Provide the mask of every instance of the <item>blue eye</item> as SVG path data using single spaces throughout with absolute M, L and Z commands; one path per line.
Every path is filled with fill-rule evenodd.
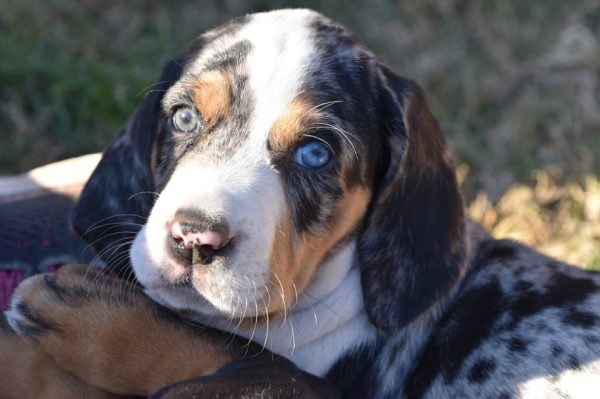
M 294 161 L 305 168 L 312 169 L 318 169 L 323 167 L 328 164 L 331 158 L 331 152 L 325 144 L 315 141 L 310 141 L 300 146 L 296 151 L 294 155 Z
M 178 109 L 175 113 L 172 118 L 172 122 L 175 129 L 181 132 L 190 133 L 196 131 L 199 125 L 199 121 L 198 117 L 196 113 L 192 108 L 188 107 L 183 107 Z

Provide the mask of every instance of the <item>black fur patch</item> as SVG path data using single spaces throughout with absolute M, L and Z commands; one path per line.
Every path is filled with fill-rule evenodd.
M 478 359 L 473 365 L 469 371 L 467 377 L 470 382 L 475 383 L 481 383 L 487 380 L 490 376 L 490 375 L 496 367 L 496 363 L 491 359 Z
M 522 320 L 534 314 L 549 308 L 565 308 L 574 306 L 584 301 L 590 295 L 598 291 L 599 288 L 592 279 L 573 277 L 558 271 L 554 271 L 544 292 L 540 292 L 533 289 L 523 291 L 510 303 L 510 312 L 512 319 L 509 323 L 508 328 L 512 329 Z
M 479 247 L 473 261 L 472 268 L 475 271 L 480 270 L 496 262 L 512 261 L 518 255 L 518 244 L 513 241 L 507 240 L 489 240 L 482 243 Z
M 441 374 L 446 382 L 450 383 L 456 378 L 466 358 L 484 341 L 494 332 L 494 327 L 505 311 L 504 306 L 505 301 L 503 292 L 498 281 L 494 280 L 485 285 L 477 287 L 463 293 L 440 321 L 436 333 L 431 337 L 417 366 L 408 380 L 405 390 L 408 397 L 421 397 L 440 374 Z
M 568 364 L 570 369 L 577 370 L 581 369 L 581 361 L 574 355 L 570 355 L 568 358 Z
M 302 170 L 302 166 L 290 165 L 283 171 L 282 176 L 291 208 L 296 231 L 303 232 L 312 230 L 317 231 L 325 226 L 333 215 L 335 207 L 342 197 L 342 191 L 337 180 L 337 176 L 339 169 L 339 165 L 330 165 L 326 170 L 318 171 Z
M 60 328 L 46 320 L 37 313 L 28 305 L 24 301 L 19 301 L 16 306 L 16 311 L 20 314 L 22 318 L 28 320 L 24 322 L 17 320 L 17 328 L 20 334 L 34 338 L 50 332 L 60 332 Z
M 243 40 L 236 43 L 221 52 L 217 52 L 213 57 L 206 62 L 206 71 L 215 70 L 228 70 L 242 64 L 245 60 L 252 49 L 251 43 L 247 40 Z
M 510 351 L 520 353 L 525 353 L 527 350 L 528 346 L 528 342 L 523 339 L 519 337 L 512 337 L 508 342 L 508 347 Z
M 377 354 L 380 351 L 381 345 L 377 344 L 372 346 L 364 346 L 357 348 L 347 355 L 339 359 L 328 372 L 326 379 L 330 381 L 340 388 L 344 398 L 364 398 L 373 397 L 369 393 L 378 387 L 373 385 L 377 383 L 373 379 L 369 370 L 371 370 Z
M 288 360 L 264 351 L 262 355 L 250 356 L 233 362 L 227 365 L 214 374 L 177 383 L 164 388 L 148 398 L 152 399 L 199 398 L 269 398 L 292 399 L 302 398 L 311 399 L 337 399 L 341 397 L 336 387 L 326 381 L 301 371 Z
M 70 298 L 67 298 L 67 293 L 65 289 L 57 283 L 57 279 L 55 274 L 45 274 L 43 277 L 45 285 L 52 291 L 57 298 L 63 302 L 65 302 Z
M 97 300 L 109 303 L 117 303 L 123 306 L 132 306 L 132 299 L 128 290 L 135 290 L 138 285 L 127 282 L 128 287 L 125 289 L 115 289 L 113 284 L 117 281 L 117 277 L 110 276 L 104 273 L 100 270 L 94 270 L 91 268 L 89 272 L 80 275 L 85 281 L 84 283 L 69 285 L 61 285 L 59 281 L 61 271 L 56 274 L 48 274 L 44 275 L 44 282 L 55 297 L 61 303 L 56 306 L 80 306 L 86 302 Z
M 574 309 L 569 309 L 564 313 L 562 317 L 562 321 L 566 324 L 578 326 L 587 329 L 594 327 L 598 321 L 599 317 L 595 314 L 587 311 L 582 311 Z
M 360 44 L 360 41 L 357 36 L 350 31 L 330 20 L 320 16 L 315 18 L 311 24 L 311 27 L 315 36 L 314 40 L 318 47 L 323 50 L 329 50 L 334 46 L 351 46 Z
M 533 288 L 533 283 L 529 281 L 521 280 L 519 280 L 515 285 L 514 289 L 517 291 L 524 292 L 522 291 L 527 291 Z
M 564 349 L 559 345 L 555 343 L 551 345 L 551 351 L 552 357 L 556 358 L 560 356 L 564 353 Z

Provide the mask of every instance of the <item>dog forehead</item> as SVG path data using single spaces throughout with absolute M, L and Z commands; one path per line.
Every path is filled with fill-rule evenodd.
M 285 10 L 280 12 L 256 14 L 243 29 L 238 33 L 252 44 L 252 50 L 247 58 L 246 69 L 248 76 L 248 84 L 253 96 L 253 105 L 254 109 L 250 132 L 250 141 L 264 142 L 267 134 L 274 123 L 285 111 L 297 96 L 301 93 L 311 62 L 315 62 L 316 49 L 311 36 L 310 23 L 315 14 L 307 10 Z
M 188 52 L 182 78 L 172 86 L 163 99 L 163 108 L 168 111 L 179 104 L 183 95 L 193 99 L 203 117 L 209 125 L 214 121 L 225 120 L 224 127 L 230 142 L 236 144 L 236 152 L 243 151 L 245 159 L 269 163 L 268 139 L 274 125 L 281 127 L 281 121 L 298 109 L 299 102 L 305 105 L 306 110 L 325 104 L 340 103 L 340 110 L 326 109 L 334 118 L 343 119 L 355 113 L 350 111 L 356 102 L 351 95 L 357 91 L 348 85 L 360 86 L 361 72 L 367 70 L 367 64 L 354 54 L 362 53 L 366 50 L 353 34 L 315 11 L 304 9 L 287 9 L 249 15 L 232 21 L 203 34 Z M 301 130 L 286 127 L 287 142 L 294 144 L 293 136 Z M 345 114 L 340 114 L 343 107 Z
M 231 45 L 242 42 L 248 43 L 249 50 L 241 67 L 241 73 L 247 80 L 251 95 L 254 111 L 253 126 L 252 130 L 266 132 L 275 120 L 300 92 L 312 63 L 316 63 L 316 50 L 311 32 L 311 23 L 318 14 L 309 10 L 281 10 L 273 12 L 254 14 L 250 16 L 246 24 L 241 27 L 231 39 Z
M 266 149 L 266 139 L 269 131 L 277 119 L 293 104 L 295 99 L 306 91 L 305 83 L 310 71 L 317 69 L 318 51 L 315 41 L 313 23 L 321 15 L 311 10 L 301 9 L 288 9 L 248 15 L 241 21 L 235 21 L 202 35 L 205 41 L 200 51 L 190 57 L 186 69 L 187 78 L 181 81 L 181 85 L 190 85 L 190 79 L 202 81 L 206 75 L 214 74 L 215 69 L 225 71 L 230 77 L 234 89 L 243 85 L 244 89 L 233 94 L 244 98 L 236 103 L 251 110 L 251 115 L 247 121 L 248 136 L 246 142 L 250 149 Z

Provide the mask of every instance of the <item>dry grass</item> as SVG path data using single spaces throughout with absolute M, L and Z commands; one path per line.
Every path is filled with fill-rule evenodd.
M 521 184 L 513 184 L 495 205 L 491 203 L 487 195 L 482 191 L 468 207 L 468 214 L 483 226 L 497 238 L 509 238 L 521 241 L 536 248 L 546 254 L 576 265 L 580 265 L 591 269 L 600 270 L 600 182 L 597 177 L 590 175 L 584 177 L 580 183 L 557 184 L 557 177 L 543 171 L 536 171 L 533 175 L 536 183 L 532 188 Z

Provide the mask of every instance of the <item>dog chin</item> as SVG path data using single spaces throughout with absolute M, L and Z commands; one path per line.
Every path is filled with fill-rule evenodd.
M 193 288 L 188 288 L 163 286 L 164 287 L 148 287 L 143 290 L 148 296 L 161 305 L 187 317 L 201 319 L 205 317 L 218 318 L 231 318 L 230 314 L 217 308 Z

